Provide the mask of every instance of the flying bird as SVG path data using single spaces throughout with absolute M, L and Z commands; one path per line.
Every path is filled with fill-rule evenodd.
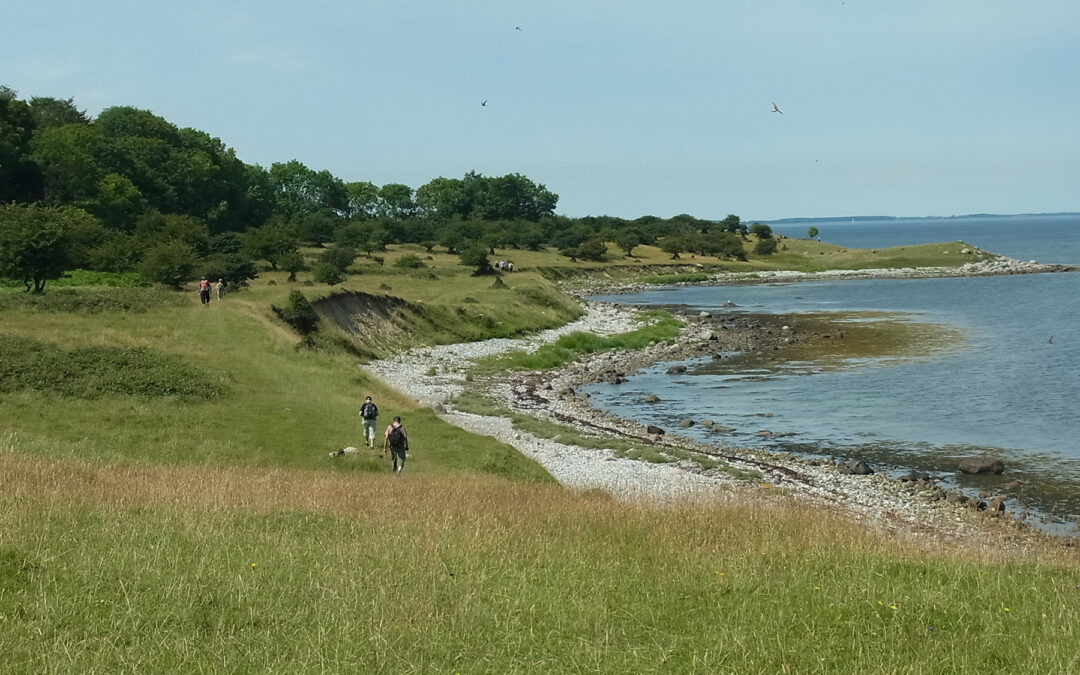
M 486 107 L 487 103 L 487 101 L 486 99 L 482 101 L 481 104 L 482 107 Z
M 775 102 L 773 102 L 772 105 L 772 112 L 777 112 L 775 113 L 783 114 L 784 113 L 780 110 Z
M 515 26 L 515 30 L 520 31 L 522 30 L 520 26 Z

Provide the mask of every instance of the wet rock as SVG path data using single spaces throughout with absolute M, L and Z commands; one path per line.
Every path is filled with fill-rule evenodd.
M 700 424 L 705 427 L 708 428 L 712 428 L 715 424 L 713 420 L 707 419 L 703 420 Z
M 662 401 L 659 397 L 654 394 L 649 394 L 651 395 L 646 396 L 644 400 L 645 403 L 656 403 Z
M 713 425 L 710 430 L 715 433 L 730 433 L 736 430 L 734 428 L 722 425 Z
M 683 374 L 687 372 L 687 367 L 683 365 L 676 365 L 668 368 L 666 373 L 670 375 L 679 374 Z
M 932 480 L 931 475 L 927 472 L 911 470 L 907 475 L 899 477 L 900 482 L 916 482 L 923 481 L 928 482 Z
M 962 504 L 967 502 L 967 497 L 958 491 L 954 490 L 951 490 L 945 493 L 945 502 L 952 504 Z
M 646 427 L 646 433 L 652 435 L 661 436 L 665 434 L 665 430 L 657 426 L 650 425 Z
M 694 424 L 693 420 L 687 419 L 683 419 L 677 424 L 682 428 L 689 428 L 695 425 Z
M 962 473 L 969 474 L 1001 474 L 1004 470 L 1004 464 L 1001 460 L 986 456 L 964 457 L 959 462 L 959 469 Z
M 839 466 L 839 472 L 843 474 L 852 475 L 869 475 L 875 472 L 864 460 L 858 459 L 851 459 Z
M 1014 493 L 1018 492 L 1022 485 L 1019 481 L 1010 481 L 1001 486 L 1001 492 L 1008 493 Z
M 763 430 L 756 432 L 755 436 L 764 437 L 769 437 L 773 435 L 773 432 L 769 430 Z

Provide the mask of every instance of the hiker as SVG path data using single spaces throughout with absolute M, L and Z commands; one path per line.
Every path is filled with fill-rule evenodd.
M 211 295 L 211 289 L 210 282 L 204 277 L 200 280 L 199 290 L 201 301 L 204 307 L 210 303 Z
M 409 449 L 408 439 L 406 430 L 402 423 L 400 416 L 395 416 L 391 424 L 386 429 L 384 436 L 384 443 L 383 452 L 381 456 L 384 457 L 388 446 L 392 454 L 394 471 L 396 475 L 400 475 L 405 464 L 406 454 Z
M 368 446 L 373 449 L 376 432 L 376 422 L 378 414 L 378 407 L 374 404 L 371 396 L 367 396 L 358 413 L 362 419 L 363 436 Z
M 225 286 L 223 279 L 219 278 L 219 279 L 215 286 L 216 294 L 217 298 L 219 301 L 223 299 L 226 291 Z

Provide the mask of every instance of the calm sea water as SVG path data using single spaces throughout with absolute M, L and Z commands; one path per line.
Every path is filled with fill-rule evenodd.
M 1057 523 L 1073 522 L 1080 510 L 1080 417 L 1074 410 L 1080 398 L 1080 341 L 1080 272 L 1033 275 L 937 279 L 828 281 L 742 286 L 659 288 L 633 295 L 605 296 L 596 299 L 638 305 L 660 305 L 696 312 L 796 313 L 849 310 L 887 310 L 911 321 L 945 324 L 962 331 L 962 344 L 919 358 L 862 360 L 831 370 L 812 363 L 793 363 L 774 368 L 747 370 L 727 367 L 723 360 L 690 362 L 686 376 L 666 376 L 667 363 L 648 369 L 617 386 L 598 384 L 586 389 L 596 406 L 642 422 L 670 428 L 679 418 L 708 419 L 737 430 L 723 441 L 760 448 L 759 429 L 796 434 L 772 444 L 779 449 L 835 456 L 869 456 L 878 467 L 894 474 L 914 468 L 945 472 L 951 482 L 971 490 L 992 489 L 1006 479 L 1020 479 L 1025 487 L 1024 506 Z M 1080 263 L 1080 216 L 1011 217 L 816 224 L 823 240 L 854 248 L 874 248 L 937 241 L 961 241 L 1011 257 L 1066 264 Z M 996 479 L 955 477 L 956 457 L 987 451 L 1004 457 L 1010 470 Z M 776 233 L 805 237 L 806 224 L 774 226 Z M 660 404 L 643 404 L 642 399 L 651 392 L 663 399 Z M 704 429 L 690 430 L 703 441 L 714 440 Z

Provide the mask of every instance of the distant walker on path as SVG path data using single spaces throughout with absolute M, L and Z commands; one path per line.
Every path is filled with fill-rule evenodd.
M 359 411 L 362 422 L 363 433 L 365 441 L 370 448 L 374 449 L 374 441 L 376 434 L 376 428 L 378 412 L 378 408 L 373 402 L 371 396 L 367 396 Z
M 209 281 L 204 276 L 200 282 L 199 288 L 200 298 L 204 307 L 210 303 L 211 297 L 211 286 Z
M 385 456 L 386 449 L 389 447 L 393 460 L 393 468 L 396 475 L 400 475 L 404 467 L 407 453 L 409 449 L 409 444 L 406 430 L 402 423 L 400 417 L 395 416 L 391 424 L 386 429 L 384 436 L 384 444 L 382 456 Z
M 226 292 L 226 287 L 223 279 L 219 279 L 215 286 L 216 295 L 218 300 L 223 300 Z

